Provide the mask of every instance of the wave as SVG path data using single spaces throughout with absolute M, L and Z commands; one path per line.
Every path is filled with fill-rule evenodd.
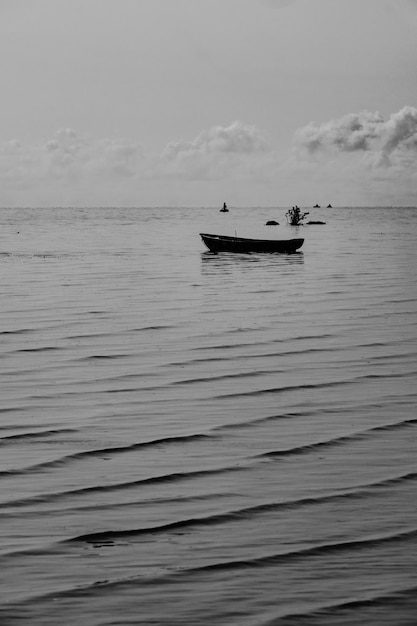
M 130 489 L 150 485 L 193 480 L 200 477 L 217 476 L 226 473 L 237 471 L 244 471 L 248 469 L 241 465 L 234 465 L 225 467 L 202 470 L 196 470 L 188 472 L 176 472 L 129 481 L 104 485 L 94 485 L 76 489 L 32 496 L 0 502 L 0 509 L 12 507 L 23 507 L 35 504 L 52 502 L 76 496 L 90 495 L 94 493 L 109 493 L 125 489 Z M 5 470 L 3 475 L 7 475 L 7 470 Z
M 98 354 L 90 355 L 83 357 L 78 357 L 73 361 L 81 362 L 85 362 L 103 360 L 114 360 L 126 358 L 131 355 L 127 353 L 122 353 L 120 354 Z
M 72 253 L 46 253 L 48 252 L 36 253 L 4 252 L 0 253 L 0 257 L 8 257 L 12 259 L 21 260 L 25 261 L 36 260 L 47 260 L 76 259 L 85 257 L 85 253 L 76 254 Z
M 400 421 L 387 424 L 380 425 L 370 428 L 367 432 L 389 431 L 401 429 L 405 427 L 413 426 L 417 425 L 417 418 L 411 418 L 405 419 Z
M 386 378 L 398 378 L 405 379 L 411 376 L 415 377 L 417 373 L 417 369 L 405 372 L 400 372 L 380 373 L 382 374 L 374 373 L 368 374 L 358 377 L 357 381 L 358 380 L 368 380 Z
M 179 520 L 174 524 L 182 524 L 184 528 L 202 527 L 239 520 L 248 519 L 259 514 L 283 510 L 293 510 L 335 502 L 352 500 L 373 497 L 379 491 L 417 480 L 417 472 L 411 472 L 375 481 L 356 485 L 328 494 L 281 501 L 264 503 L 232 511 L 186 520 Z M 155 481 L 148 479 L 105 486 L 89 487 L 71 491 L 57 493 L 44 496 L 35 496 L 28 498 L 0 504 L 0 508 L 19 507 L 40 503 L 44 504 L 72 496 L 87 495 L 93 491 L 100 492 L 109 492 L 141 486 L 142 482 L 168 482 L 157 477 Z M 230 494 L 217 493 L 219 494 L 206 494 L 168 498 L 155 498 L 117 503 L 117 508 L 131 507 L 137 504 L 143 505 L 152 504 L 187 502 L 210 500 L 214 498 L 228 498 Z M 163 525 L 159 526 L 128 530 L 130 535 L 156 534 L 160 532 L 169 532 L 170 528 Z M 71 505 L 71 511 L 85 511 L 108 510 L 110 506 L 107 502 L 103 504 L 93 504 L 77 506 Z M 222 470 L 199 471 L 188 474 L 191 479 L 193 474 L 197 478 L 201 475 L 218 475 Z M 60 508 L 54 511 L 50 509 L 36 511 L 37 517 L 48 516 L 54 513 L 62 513 L 64 509 Z M 21 518 L 21 513 L 17 511 L 2 511 L 2 517 L 12 518 L 17 516 Z M 234 466 L 223 471 L 241 471 L 248 468 Z M 173 480 L 185 478 L 183 474 L 171 477 Z M 65 541 L 80 541 L 80 537 L 74 537 Z
M 126 446 L 114 446 L 78 452 L 63 456 L 57 459 L 47 461 L 22 468 L 4 470 L 0 471 L 0 477 L 9 477 L 15 475 L 22 475 L 63 466 L 75 461 L 98 457 L 107 454 L 117 455 L 157 446 L 174 445 L 207 440 L 211 438 L 216 431 L 222 430 L 227 427 L 221 426 L 213 429 L 211 433 L 200 433 L 160 438 L 148 441 L 134 443 Z M 346 434 L 325 440 L 284 449 L 266 451 L 248 458 L 247 461 L 252 461 L 258 459 L 274 459 L 313 452 L 319 449 L 342 445 L 362 440 L 377 432 L 387 432 L 417 425 L 417 418 L 411 418 L 402 421 L 376 426 L 365 430 Z M 72 429 L 42 431 L 38 433 L 25 433 L 0 437 L 0 445 L 27 438 L 33 438 L 75 431 Z
M 267 375 L 273 373 L 277 373 L 276 369 L 272 370 L 265 370 L 263 371 L 259 370 L 246 372 L 242 372 L 235 374 L 224 374 L 208 376 L 198 378 L 184 379 L 179 381 L 175 381 L 169 384 L 172 386 L 189 385 L 194 383 L 217 382 L 222 380 L 233 379 L 238 379 L 253 378 Z
M 317 409 L 301 410 L 279 414 L 268 415 L 258 418 L 251 419 L 246 421 L 241 421 L 224 424 L 214 427 L 210 432 L 221 432 L 238 429 L 255 427 L 260 424 L 272 421 L 301 418 L 304 417 L 312 417 L 316 415 L 334 414 L 335 410 L 333 407 L 327 409 L 321 406 Z M 387 430 L 399 428 L 403 426 L 415 425 L 417 422 L 417 418 L 411 418 L 396 422 L 371 428 L 370 431 L 377 430 Z M 346 413 L 352 412 L 357 414 L 358 410 L 357 406 L 348 407 L 344 407 L 343 412 Z
M 58 351 L 63 350 L 63 348 L 55 346 L 39 346 L 41 347 L 31 348 L 23 348 L 10 351 L 12 353 L 28 353 L 54 351 Z
M 125 333 L 135 332 L 145 332 L 149 331 L 162 330 L 166 329 L 175 328 L 175 325 L 169 324 L 161 324 L 157 325 L 151 325 L 140 327 L 132 328 L 125 331 Z
M 413 480 L 417 479 L 417 473 L 405 476 L 392 478 L 343 491 L 321 496 L 310 496 L 298 499 L 264 503 L 231 511 L 227 511 L 202 517 L 182 519 L 165 524 L 143 528 L 104 531 L 97 533 L 90 533 L 71 538 L 65 541 L 72 542 L 78 541 L 92 543 L 119 539 L 150 534 L 161 534 L 180 529 L 192 529 L 250 519 L 268 512 L 276 512 L 291 509 L 308 508 L 338 501 L 344 501 L 364 498 L 373 495 L 372 490 L 386 488 L 408 480 Z
M 10 330 L 6 330 L 0 331 L 0 335 L 14 335 L 32 333 L 37 331 L 37 329 L 31 328 L 21 328 L 23 329 Z
M 296 454 L 308 453 L 317 449 L 341 445 L 365 439 L 371 436 L 375 432 L 396 430 L 417 425 L 417 418 L 411 418 L 403 421 L 388 424 L 375 426 L 365 430 L 343 435 L 325 440 L 286 449 L 268 451 L 257 455 L 257 458 L 274 458 Z
M 19 441 L 23 439 L 30 439 L 47 437 L 53 435 L 59 434 L 73 433 L 78 431 L 76 429 L 68 428 L 64 428 L 60 429 L 53 429 L 38 431 L 21 433 L 12 435 L 0 436 L 0 445 L 5 444 L 11 443 L 15 441 Z M 9 426 L 9 428 L 16 428 L 13 426 Z
M 295 385 L 290 385 L 279 387 L 267 388 L 255 390 L 220 394 L 212 397 L 220 400 L 228 398 L 233 398 L 256 397 L 271 394 L 284 393 L 286 392 L 297 391 L 305 389 L 328 389 L 336 387 L 346 386 L 355 384 L 357 380 L 341 380 L 339 381 L 317 383 L 307 383 Z
M 414 364 L 415 352 L 411 351 L 405 352 L 392 354 L 372 355 L 372 361 L 375 362 L 382 361 L 384 362 L 399 361 L 400 363 L 404 361 L 404 359 L 408 358 L 412 359 Z
M 210 501 L 214 501 L 220 499 L 226 500 L 230 498 L 230 494 L 216 492 L 214 493 L 185 496 L 165 497 L 156 497 L 136 499 L 131 499 L 128 501 L 117 502 L 117 504 L 107 502 L 100 504 L 97 503 L 84 505 L 75 505 L 71 504 L 69 508 L 61 507 L 53 509 L 49 508 L 44 510 L 36 510 L 36 517 L 49 517 L 55 514 L 61 515 L 67 511 L 76 512 L 94 512 L 102 510 L 109 510 L 109 508 L 117 507 L 118 510 L 125 508 L 131 508 L 134 506 L 139 506 L 143 507 L 153 505 L 172 504 L 174 501 L 176 505 L 180 503 L 190 503 Z M 2 512 L 2 518 L 22 518 L 22 514 L 19 509 L 18 511 Z
M 288 385 L 280 387 L 276 387 L 253 390 L 220 394 L 212 397 L 216 399 L 239 398 L 256 397 L 265 395 L 310 389 L 318 390 L 323 389 L 329 389 L 339 387 L 344 387 L 356 384 L 361 381 L 365 381 L 371 379 L 381 379 L 404 378 L 411 376 L 415 376 L 416 371 L 405 373 L 369 374 L 353 377 L 349 379 L 312 383 L 303 383 L 296 385 Z
M 182 444 L 205 439 L 210 435 L 202 434 L 194 434 L 192 435 L 182 435 L 161 438 L 153 440 L 135 443 L 125 446 L 114 446 L 78 452 L 60 457 L 60 458 L 36 464 L 23 468 L 6 470 L 0 471 L 0 476 L 21 475 L 62 466 L 66 465 L 73 461 L 77 461 L 89 458 L 99 457 L 105 454 L 121 454 L 147 448 L 172 444 Z M 21 438 L 26 435 L 20 435 Z
M 221 350 L 230 350 L 238 348 L 242 348 L 268 346 L 279 344 L 287 344 L 289 339 L 285 338 L 286 339 L 278 339 L 261 341 L 236 343 L 228 343 L 204 346 L 192 347 L 191 350 L 199 352 Z M 319 340 L 332 338 L 332 334 L 328 333 L 323 333 L 319 335 L 301 335 L 297 337 L 291 337 L 291 343 L 293 344 L 300 341 Z M 336 348 L 317 348 L 314 350 L 323 350 L 327 351 L 336 350 Z M 208 335 L 201 335 L 201 337 L 205 337 Z
M 80 595 L 84 597 L 102 590 L 109 593 L 119 588 L 125 588 L 138 585 L 171 584 L 182 579 L 193 578 L 201 574 L 259 569 L 282 564 L 286 565 L 296 561 L 348 552 L 367 550 L 377 547 L 397 542 L 401 543 L 414 540 L 417 535 L 417 528 L 408 531 L 344 542 L 329 543 L 304 549 L 241 560 L 227 561 L 187 568 L 181 566 L 159 576 L 151 576 L 135 575 L 113 579 L 97 580 L 89 584 L 79 585 L 59 591 L 33 595 L 21 602 L 20 606 L 35 602 L 47 601 L 51 598 L 57 599 L 76 597 Z M 263 622 L 265 626 L 286 623 L 275 620 L 293 619 L 293 623 L 300 624 L 298 620 L 304 617 L 313 617 L 338 610 L 363 606 L 376 601 L 384 602 L 393 599 L 399 602 L 408 596 L 413 599 L 417 586 L 397 590 L 391 594 L 376 596 L 369 598 L 330 604 L 303 613 L 291 614 Z M 27 550 L 28 554 L 43 553 L 39 550 Z M 111 545 L 109 541 L 103 540 L 102 546 Z
M 417 609 L 416 594 L 417 590 L 417 586 L 413 586 L 396 590 L 388 593 L 368 595 L 364 598 L 331 603 L 322 605 L 302 612 L 289 613 L 285 615 L 273 617 L 259 623 L 259 626 L 295 626 L 312 625 L 322 626 L 326 623 L 350 626 L 351 621 L 339 621 L 344 613 L 349 620 L 349 614 L 359 609 L 361 610 L 360 623 L 370 623 L 364 613 L 364 610 L 371 609 L 378 611 L 378 616 L 385 607 L 391 611 L 397 609 L 396 613 L 397 617 L 395 623 L 404 626 L 408 625 L 412 626 L 416 623 L 414 617 L 405 620 L 401 618 L 398 610 L 406 603 L 412 602 L 414 615 Z M 377 624 L 385 623 L 380 617 Z M 331 618 L 333 622 L 327 622 L 327 618 Z M 354 623 L 359 623 L 356 617 Z M 408 616 L 413 615 L 409 611 Z
M 17 412 L 21 412 L 22 411 L 22 407 L 10 406 L 8 407 L 4 407 L 0 408 L 0 414 L 5 413 Z M 14 429 L 25 428 L 26 426 L 12 424 L 8 425 L 4 424 L 0 426 L 0 430 L 5 430 Z
M 191 347 L 189 351 L 208 352 L 230 350 L 244 348 L 257 348 L 286 345 L 291 344 L 291 348 L 285 351 L 271 352 L 251 355 L 251 358 L 275 356 L 295 355 L 313 353 L 336 353 L 340 354 L 341 349 L 354 353 L 356 348 L 387 348 L 391 346 L 397 350 L 401 345 L 409 346 L 409 342 L 408 338 L 379 341 L 365 341 L 349 342 L 347 346 L 333 345 L 328 345 L 317 347 L 311 347 L 311 345 L 303 349 L 297 350 L 295 346 L 297 343 L 305 341 L 319 341 L 328 339 L 333 340 L 335 335 L 328 333 L 323 333 L 319 335 L 302 335 L 289 338 L 267 340 L 252 342 L 230 343 L 223 343 L 207 345 L 199 345 L 195 347 Z M 192 359 L 172 364 L 190 364 L 196 361 L 205 361 L 206 358 Z M 247 359 L 248 355 L 246 354 L 232 357 L 234 359 Z M 231 357 L 226 356 L 224 357 L 216 357 L 220 360 L 229 360 Z M 206 333 L 198 336 L 200 338 L 207 338 Z M 228 330 L 227 335 L 231 334 Z
M 160 367 L 171 368 L 175 366 L 179 367 L 186 366 L 193 366 L 197 364 L 202 364 L 222 362 L 248 361 L 248 353 L 237 355 L 226 355 L 207 357 L 201 357 L 170 362 L 161 365 Z M 325 353 L 339 350 L 331 347 L 325 348 L 314 348 L 310 347 L 300 350 L 291 349 L 264 353 L 264 352 L 249 355 L 251 360 L 260 359 L 264 360 L 272 358 L 290 356 L 301 356 L 313 353 Z M 253 347 L 262 345 L 262 342 L 254 344 L 236 344 L 228 346 L 229 349 L 234 348 L 245 347 L 248 345 Z M 197 349 L 200 351 L 209 350 L 222 350 L 223 346 L 206 346 Z M 270 346 L 273 342 L 269 342 L 264 344 Z M 286 339 L 284 343 L 289 343 Z
M 290 419 L 294 419 L 305 416 L 309 416 L 313 413 L 310 411 L 305 412 L 297 412 L 291 413 L 291 412 L 279 414 L 270 415 L 245 421 L 241 421 L 230 423 L 220 425 L 213 428 L 211 432 L 224 432 L 236 430 L 244 428 L 249 428 L 258 426 L 259 424 L 266 423 L 272 421 Z
M 114 332 L 90 332 L 86 334 L 69 335 L 64 337 L 66 338 L 64 339 L 71 340 L 80 340 L 85 339 L 90 340 L 100 338 L 107 338 L 114 337 Z
M 417 538 L 417 527 L 412 529 L 400 532 L 348 541 L 325 543 L 320 545 L 287 552 L 240 560 L 234 560 L 221 562 L 200 566 L 187 570 L 195 573 L 239 570 L 243 568 L 248 569 L 253 569 L 262 568 L 281 563 L 286 563 L 297 560 L 325 555 L 337 554 L 343 552 L 351 552 L 358 550 L 370 549 L 392 543 L 400 543 L 412 541 Z

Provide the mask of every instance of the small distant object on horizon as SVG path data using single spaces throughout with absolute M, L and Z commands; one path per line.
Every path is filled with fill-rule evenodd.
M 313 208 L 320 208 L 320 205 L 319 204 L 315 204 Z
M 279 222 L 278 222 L 274 220 L 268 220 L 266 223 L 266 225 L 279 225 Z
M 329 203 L 327 206 L 327 208 L 332 208 L 332 205 Z
M 220 209 L 220 212 L 227 212 L 230 210 L 227 207 L 226 203 L 224 201 L 222 209 Z

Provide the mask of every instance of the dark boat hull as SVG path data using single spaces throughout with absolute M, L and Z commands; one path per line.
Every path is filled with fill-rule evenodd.
M 201 238 L 207 247 L 211 252 L 259 253 L 293 253 L 303 245 L 304 239 L 274 240 L 253 239 L 200 233 Z

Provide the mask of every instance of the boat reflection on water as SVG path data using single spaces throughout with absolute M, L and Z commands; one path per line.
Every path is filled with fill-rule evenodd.
M 303 252 L 297 252 L 290 254 L 271 254 L 255 253 L 249 254 L 241 253 L 229 253 L 225 252 L 217 254 L 206 251 L 201 253 L 202 271 L 205 274 L 210 274 L 240 272 L 256 269 L 257 272 L 260 269 L 268 271 L 273 270 L 275 272 L 280 269 L 304 265 L 304 256 Z

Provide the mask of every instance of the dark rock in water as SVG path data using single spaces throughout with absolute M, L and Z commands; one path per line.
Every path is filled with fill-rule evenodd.
M 276 221 L 274 220 L 270 220 L 266 222 L 266 225 L 278 225 L 280 224 Z

